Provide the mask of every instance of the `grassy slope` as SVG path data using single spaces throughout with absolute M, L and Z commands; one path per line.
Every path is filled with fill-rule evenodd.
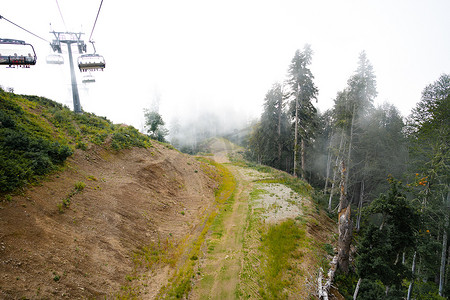
M 6 193 L 12 192 L 28 183 L 39 181 L 40 176 L 47 174 L 61 166 L 64 162 L 73 152 L 74 148 L 86 149 L 92 144 L 108 146 L 115 150 L 133 147 L 147 147 L 151 145 L 149 138 L 141 134 L 134 127 L 115 125 L 105 118 L 99 117 L 89 113 L 75 114 L 66 107 L 56 102 L 42 97 L 18 95 L 0 90 L 0 192 L 7 198 Z
M 132 298 L 142 293 L 151 292 L 153 281 L 149 279 L 152 273 L 162 274 L 161 270 L 170 270 L 170 283 L 159 282 L 154 288 L 164 287 L 160 294 L 169 297 L 188 293 L 193 265 L 210 224 L 217 213 L 216 208 L 228 198 L 232 179 L 221 166 L 212 166 L 207 162 L 199 162 L 176 151 L 169 151 L 170 145 L 152 145 L 150 139 L 132 127 L 113 124 L 106 119 L 87 113 L 75 114 L 66 107 L 48 99 L 34 96 L 22 96 L 0 90 L 0 203 L 0 223 L 8 225 L 0 232 L 3 257 L 9 262 L 0 281 L 0 294 L 29 297 L 33 294 L 48 296 L 53 289 L 87 298 L 108 296 L 120 298 Z M 25 250 L 36 258 L 18 268 L 12 262 L 25 260 Z M 209 201 L 220 182 L 223 188 L 216 191 L 216 204 L 212 205 Z M 148 149 L 117 150 L 132 147 L 152 148 Z M 21 282 L 21 286 L 9 281 L 12 277 Z M 12 215 L 28 216 L 24 221 Z M 50 272 L 52 277 L 35 275 Z M 110 258 L 106 264 L 99 255 Z M 88 274 L 97 274 L 91 279 Z
M 132 127 L 112 124 L 109 120 L 88 113 L 76 114 L 60 104 L 45 98 L 33 96 L 20 96 L 0 90 L 0 193 L 1 199 L 8 199 L 10 193 L 27 184 L 39 181 L 41 177 L 62 166 L 66 158 L 73 154 L 74 148 L 87 149 L 94 145 L 98 145 L 114 150 L 133 147 L 147 147 L 151 145 L 149 138 L 141 134 Z M 294 282 L 299 278 L 307 275 L 292 269 L 296 260 L 304 260 L 303 256 L 312 256 L 312 264 L 320 264 L 327 253 L 322 248 L 329 244 L 321 237 L 319 238 L 313 234 L 324 230 L 321 221 L 325 219 L 317 207 L 311 207 L 306 215 L 306 220 L 291 221 L 272 227 L 260 224 L 257 218 L 249 216 L 249 230 L 255 232 L 255 246 L 263 250 L 261 259 L 266 271 L 258 275 L 259 287 L 263 297 L 283 297 L 289 289 L 292 293 L 297 286 Z M 222 175 L 225 180 L 217 194 L 218 209 L 205 218 L 205 226 L 200 234 L 190 247 L 188 258 L 171 280 L 171 284 L 162 290 L 160 296 L 178 297 L 189 292 L 192 278 L 200 248 L 204 241 L 208 229 L 212 226 L 213 232 L 220 228 L 221 214 L 229 208 L 229 204 L 222 205 L 232 195 L 235 183 L 227 181 L 230 176 L 223 168 Z M 263 181 L 267 183 L 281 183 L 287 185 L 300 194 L 309 195 L 312 189 L 303 182 L 284 173 L 269 168 L 257 170 L 271 173 L 273 178 Z M 254 266 L 252 258 L 243 265 L 244 269 Z M 247 294 L 242 285 L 240 290 L 236 294 Z M 142 249 L 144 254 L 152 251 L 148 250 Z
M 335 224 L 312 198 L 314 191 L 309 184 L 284 172 L 268 167 L 239 161 L 234 163 L 242 166 L 255 169 L 266 174 L 267 178 L 256 181 L 263 184 L 272 183 L 283 184 L 308 200 L 302 203 L 302 214 L 294 219 L 289 219 L 279 224 L 269 224 L 261 221 L 261 215 L 264 211 L 257 208 L 248 209 L 254 213 L 247 216 L 248 228 L 248 239 L 244 241 L 247 254 L 244 262 L 243 281 L 240 292 L 241 296 L 250 297 L 257 291 L 258 297 L 265 299 L 301 299 L 314 298 L 318 267 L 328 270 L 333 250 L 332 244 L 336 243 Z M 256 187 L 250 195 L 250 206 L 252 207 L 255 200 L 259 198 L 261 193 L 267 192 Z M 246 278 L 257 277 L 257 285 L 246 282 Z M 260 249 L 259 255 L 254 255 L 256 249 Z M 265 271 L 255 273 L 258 268 Z

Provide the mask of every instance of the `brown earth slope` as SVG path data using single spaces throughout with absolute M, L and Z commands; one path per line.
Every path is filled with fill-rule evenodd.
M 94 148 L 87 151 L 76 150 L 75 154 L 68 160 L 68 165 L 63 171 L 53 174 L 39 186 L 28 188 L 20 195 L 13 196 L 8 202 L 0 203 L 0 299 L 43 299 L 112 298 L 120 293 L 120 288 L 126 286 L 135 265 L 132 260 L 133 254 L 140 247 L 170 240 L 171 244 L 176 245 L 198 231 L 202 217 L 213 207 L 216 182 L 203 173 L 204 166 L 193 158 L 155 143 L 152 148 L 124 150 L 118 153 L 112 153 L 101 148 Z M 168 274 L 160 273 L 148 288 L 150 294 L 158 292 L 159 288 L 167 283 Z M 87 186 L 80 192 L 74 193 L 76 182 L 83 182 Z M 70 204 L 67 208 L 62 203 L 65 198 L 70 198 Z

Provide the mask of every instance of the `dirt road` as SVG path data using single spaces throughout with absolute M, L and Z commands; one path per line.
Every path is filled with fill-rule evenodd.
M 249 298 L 256 299 L 261 297 L 261 276 L 264 272 L 258 269 L 263 267 L 261 249 L 261 235 L 255 223 L 279 223 L 284 220 L 302 217 L 302 197 L 289 188 L 279 183 L 264 183 L 272 176 L 267 173 L 262 173 L 251 169 L 228 164 L 227 154 L 234 149 L 225 141 L 217 140 L 212 146 L 216 161 L 225 163 L 236 179 L 237 185 L 233 196 L 219 215 L 216 223 L 212 228 L 204 250 L 204 257 L 200 260 L 197 274 L 199 275 L 190 294 L 188 299 L 232 299 Z M 299 293 L 295 298 L 300 299 L 305 293 Z
M 242 241 L 244 232 L 246 228 L 246 217 L 248 209 L 248 192 L 251 187 L 251 183 L 243 179 L 238 167 L 230 167 L 230 169 L 237 180 L 238 184 L 235 193 L 233 202 L 228 205 L 227 211 L 224 211 L 223 222 L 220 226 L 220 228 L 216 228 L 209 240 L 206 258 L 201 264 L 200 268 L 202 276 L 196 285 L 190 298 L 195 299 L 233 299 L 239 283 L 239 275 L 241 270 L 243 255 L 242 251 L 243 247 Z

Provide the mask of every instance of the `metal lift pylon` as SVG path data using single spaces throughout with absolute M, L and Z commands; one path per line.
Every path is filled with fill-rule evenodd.
M 82 113 L 79 94 L 73 60 L 72 49 L 71 45 L 77 43 L 79 53 L 86 52 L 86 45 L 82 39 L 81 41 L 81 35 L 84 33 L 62 32 L 58 32 L 52 31 L 55 37 L 51 44 L 50 44 L 54 52 L 62 53 L 61 44 L 66 44 L 68 49 L 69 63 L 70 66 L 71 80 L 74 111 L 76 113 Z

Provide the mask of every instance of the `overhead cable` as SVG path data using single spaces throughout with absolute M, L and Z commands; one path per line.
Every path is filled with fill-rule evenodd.
M 98 11 L 93 27 L 89 38 L 89 41 L 92 42 L 92 37 L 96 24 L 100 11 L 102 6 L 103 0 L 101 0 L 101 1 Z
M 67 27 L 61 11 L 58 0 L 56 0 L 56 2 L 61 18 L 64 26 L 67 32 Z
M 0 15 L 0 19 L 3 19 L 14 25 L 23 30 L 44 41 L 49 43 L 51 42 L 39 36 L 24 28 L 18 25 L 11 21 Z

